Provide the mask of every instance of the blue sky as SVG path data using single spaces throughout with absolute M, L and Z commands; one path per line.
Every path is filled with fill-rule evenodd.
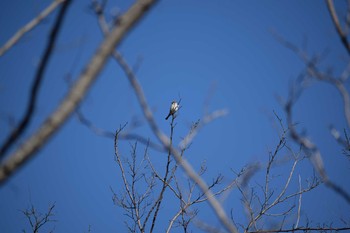
M 335 73 L 341 72 L 348 59 L 332 24 L 325 3 L 321 1 L 219 1 L 169 0 L 159 2 L 118 47 L 130 64 L 136 64 L 141 56 L 142 62 L 137 75 L 152 108 L 157 122 L 164 132 L 169 133 L 169 123 L 164 120 L 171 101 L 182 97 L 182 107 L 177 120 L 174 139 L 177 144 L 188 131 L 189 125 L 203 116 L 205 100 L 211 95 L 209 110 L 225 108 L 229 109 L 229 115 L 207 125 L 200 133 L 187 153 L 188 160 L 197 168 L 204 159 L 208 166 L 207 181 L 219 173 L 225 175 L 224 183 L 233 177 L 230 169 L 239 170 L 246 164 L 257 161 L 266 162 L 268 158 L 268 151 L 273 149 L 278 141 L 278 134 L 272 121 L 274 109 L 284 119 L 283 109 L 277 100 L 277 95 L 287 99 L 289 85 L 298 75 L 304 66 L 297 56 L 277 42 L 271 34 L 272 29 L 300 47 L 307 38 L 307 49 L 311 54 L 329 49 L 329 53 L 323 64 L 334 68 Z M 50 225 L 57 232 L 86 232 L 90 224 L 93 232 L 127 232 L 121 229 L 125 217 L 121 209 L 113 204 L 110 187 L 118 191 L 122 184 L 119 172 L 114 160 L 113 141 L 94 134 L 81 124 L 73 115 L 47 145 L 0 189 L 0 228 L 10 233 L 29 228 L 26 219 L 18 210 L 27 208 L 31 201 L 40 211 L 45 211 L 50 203 L 56 202 L 56 222 Z M 55 108 L 69 89 L 65 77 L 76 79 L 102 40 L 96 17 L 89 8 L 89 1 L 74 1 L 64 22 L 53 57 L 46 72 L 33 122 L 22 140 L 32 133 Z M 329 175 L 350 192 L 348 184 L 349 162 L 341 153 L 341 149 L 328 133 L 328 126 L 332 123 L 339 129 L 346 127 L 342 109 L 341 99 L 334 87 L 316 82 L 302 96 L 295 107 L 295 119 L 321 149 Z M 0 128 L 0 141 L 3 141 L 10 129 L 5 117 L 12 116 L 18 120 L 22 115 L 27 102 L 30 84 L 43 51 L 55 14 L 53 14 L 23 39 L 0 59 Z M 147 137 L 154 138 L 144 120 L 132 89 L 117 64 L 110 60 L 82 103 L 81 110 L 96 126 L 112 131 L 135 117 L 142 120 L 143 125 L 133 131 Z M 323 222 L 340 224 L 338 219 L 348 213 L 349 206 L 331 191 L 323 187 L 303 196 L 303 211 L 315 224 Z M 4 44 L 15 32 L 48 5 L 50 1 L 37 0 L 27 1 L 0 1 L 0 45 Z M 107 15 L 118 10 L 123 12 L 131 5 L 131 1 L 108 2 Z M 207 206 L 203 204 L 200 218 L 214 225 L 218 224 Z M 306 179 L 312 168 L 306 159 L 297 172 Z M 238 195 L 233 193 L 224 205 L 242 208 Z M 161 170 L 163 153 L 150 152 L 152 160 Z M 122 142 L 122 154 L 128 157 L 130 149 L 128 142 Z M 174 204 L 170 201 L 163 207 L 165 212 Z M 158 230 L 162 232 L 166 224 L 160 223 Z M 337 2 L 337 9 L 342 10 L 342 3 Z M 295 178 L 292 188 L 298 188 Z M 245 218 L 236 214 L 239 219 Z

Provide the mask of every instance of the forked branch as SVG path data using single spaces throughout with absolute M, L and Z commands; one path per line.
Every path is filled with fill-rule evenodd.
M 2 159 L 10 148 L 23 134 L 28 127 L 30 123 L 34 113 L 36 106 L 39 89 L 44 76 L 44 74 L 51 56 L 53 52 L 54 46 L 66 12 L 71 1 L 72 0 L 66 0 L 63 4 L 59 12 L 53 27 L 51 31 L 47 45 L 40 63 L 35 76 L 34 81 L 32 85 L 28 104 L 24 115 L 17 127 L 16 126 L 6 139 L 4 143 L 0 149 L 0 159 Z
M 87 65 L 82 73 L 56 110 L 51 114 L 34 134 L 28 139 L 5 161 L 0 166 L 0 184 L 3 184 L 10 176 L 14 172 L 34 155 L 60 127 L 67 120 L 84 96 L 103 68 L 107 60 L 114 49 L 122 40 L 130 30 L 145 14 L 157 1 L 155 0 L 138 0 L 125 14 L 120 17 L 118 27 L 115 27 L 105 38 L 97 49 L 95 54 Z

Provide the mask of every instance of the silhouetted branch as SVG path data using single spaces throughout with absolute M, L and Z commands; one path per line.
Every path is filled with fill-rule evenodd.
M 57 220 L 53 220 L 52 217 L 54 216 L 53 209 L 55 208 L 55 204 L 52 204 L 49 208 L 47 212 L 48 213 L 43 214 L 37 211 L 33 205 L 31 205 L 31 208 L 23 211 L 21 211 L 27 218 L 30 224 L 33 233 L 38 233 L 40 228 L 44 226 L 46 224 L 50 222 L 54 222 Z
M 178 165 L 171 166 L 171 155 L 169 151 L 166 161 L 164 174 L 160 175 L 153 165 L 146 153 L 139 166 L 147 159 L 149 166 L 145 166 L 141 169 L 135 169 L 136 159 L 136 150 L 134 145 L 132 152 L 132 162 L 122 160 L 118 149 L 117 142 L 126 124 L 116 131 L 115 146 L 116 160 L 122 174 L 122 178 L 124 185 L 125 193 L 120 195 L 114 194 L 115 203 L 122 207 L 127 214 L 126 215 L 133 220 L 131 224 L 127 223 L 129 229 L 134 233 L 137 228 L 142 232 L 147 228 L 147 224 L 150 220 L 150 228 L 149 232 L 154 232 L 155 227 L 159 215 L 160 207 L 165 197 L 164 194 L 166 189 L 169 188 L 180 202 L 180 209 L 170 222 L 167 231 L 170 231 L 176 221 L 186 230 L 187 230 L 190 223 L 196 215 L 197 211 L 188 210 L 194 205 L 207 201 L 207 198 L 204 193 L 200 192 L 197 197 L 194 197 L 194 191 L 197 185 L 188 178 L 188 183 L 187 198 L 185 197 L 176 177 L 176 172 Z M 146 177 L 147 173 L 149 176 L 144 180 L 158 179 L 161 183 L 161 187 L 157 195 L 154 181 L 147 185 L 147 191 L 144 192 L 144 198 L 140 198 L 140 193 L 134 191 L 137 189 L 136 184 L 139 179 L 136 177 Z M 210 190 L 222 182 L 223 177 L 220 175 L 214 179 L 212 183 L 208 186 Z M 228 185 L 219 191 L 214 192 L 215 196 L 219 195 L 233 186 L 236 182 L 232 182 Z M 170 140 L 172 141 L 175 126 L 173 117 L 170 125 L 171 129 L 170 136 Z M 207 168 L 202 165 L 198 174 L 203 175 Z M 128 169 L 123 168 L 126 162 Z M 150 197 L 157 196 L 154 200 Z M 172 186 L 175 181 L 176 187 Z M 184 153 L 185 149 L 181 152 Z M 143 185 L 139 187 L 144 187 Z M 142 204 L 144 202 L 147 204 Z
M 291 87 L 289 97 L 285 105 L 285 110 L 287 117 L 287 123 L 290 130 L 290 134 L 292 139 L 301 146 L 302 149 L 311 161 L 314 167 L 320 176 L 322 180 L 326 185 L 345 199 L 350 205 L 350 194 L 346 192 L 343 188 L 335 184 L 328 176 L 324 166 L 321 153 L 316 145 L 308 138 L 300 135 L 296 130 L 295 125 L 292 119 L 292 110 L 294 105 L 305 88 L 301 85 L 309 78 L 313 78 L 319 81 L 327 82 L 337 88 L 342 97 L 345 118 L 349 128 L 350 126 L 350 97 L 344 83 L 348 78 L 344 78 L 343 74 L 347 74 L 348 67 L 347 66 L 340 78 L 335 78 L 329 74 L 321 71 L 318 67 L 318 63 L 320 59 L 320 56 L 314 56 L 311 59 L 307 52 L 299 48 L 290 42 L 287 41 L 283 38 L 275 33 L 275 37 L 281 44 L 290 49 L 299 56 L 301 60 L 305 63 L 306 69 L 299 77 L 295 86 Z
M 327 2 L 328 9 L 330 14 L 332 18 L 332 20 L 335 26 L 341 41 L 348 53 L 349 55 L 350 53 L 350 45 L 347 39 L 347 36 L 344 30 L 343 30 L 338 18 L 336 11 L 334 7 L 333 0 L 326 0 Z
M 319 81 L 325 82 L 330 84 L 336 88 L 341 96 L 343 101 L 343 106 L 345 118 L 349 128 L 350 126 L 350 96 L 348 90 L 346 89 L 345 82 L 349 75 L 349 65 L 345 68 L 343 73 L 337 78 L 336 78 L 325 72 L 320 71 L 318 67 L 318 63 L 320 59 L 320 55 L 311 57 L 307 53 L 307 52 L 299 48 L 292 43 L 286 40 L 281 36 L 276 33 L 273 33 L 274 37 L 284 46 L 292 51 L 303 61 L 305 65 L 306 73 L 300 76 L 300 82 L 307 81 L 306 77 L 307 78 L 314 78 Z M 295 96 L 294 98 L 299 96 L 300 93 L 295 93 L 303 91 L 300 89 L 296 89 L 294 94 Z
M 133 88 L 144 115 L 148 122 L 153 132 L 158 139 L 162 144 L 165 149 L 169 151 L 174 157 L 177 163 L 184 169 L 186 173 L 202 190 L 207 196 L 209 202 L 216 213 L 220 220 L 227 229 L 231 232 L 238 232 L 227 217 L 223 209 L 220 204 L 208 188 L 208 187 L 202 178 L 194 171 L 192 167 L 186 160 L 181 157 L 181 153 L 179 153 L 176 149 L 172 147 L 170 140 L 164 133 L 160 131 L 153 117 L 153 115 L 148 105 L 140 84 L 139 84 L 133 71 L 119 52 L 113 50 L 113 57 L 118 63 L 121 67 L 131 84 Z M 106 31 L 108 28 L 107 24 L 102 14 L 100 14 L 98 10 L 100 8 L 95 6 L 95 11 L 99 17 L 99 21 L 102 32 L 106 35 L 110 33 Z
M 94 133 L 99 136 L 105 137 L 114 140 L 115 138 L 115 133 L 103 129 L 96 126 L 88 119 L 87 119 L 79 109 L 77 109 L 76 112 L 78 118 L 80 122 L 84 125 Z M 162 146 L 151 141 L 139 135 L 130 133 L 128 132 L 124 132 L 125 130 L 121 132 L 120 132 L 118 136 L 118 139 L 123 140 L 135 140 L 142 143 L 142 144 L 147 145 L 151 148 L 161 152 L 165 151 L 163 147 Z
M 182 159 L 180 154 L 172 147 L 171 142 L 159 129 L 154 120 L 151 112 L 147 104 L 141 87 L 138 83 L 136 79 L 135 75 L 133 71 L 126 62 L 120 53 L 114 50 L 113 56 L 122 68 L 129 80 L 131 84 L 135 91 L 144 114 L 150 125 L 153 131 L 157 137 L 163 145 L 165 149 L 169 151 L 169 154 L 173 154 L 176 160 L 184 169 L 188 176 L 201 186 L 205 193 L 209 192 L 208 196 L 209 196 L 210 201 L 219 218 L 224 224 L 231 232 L 236 232 L 236 230 L 232 224 L 229 221 L 221 206 L 210 192 L 204 181 L 195 173 L 190 165 L 186 161 Z M 109 30 L 107 22 L 105 20 L 104 16 L 100 10 L 101 8 L 95 0 L 94 5 L 94 9 L 99 19 L 100 28 L 105 35 L 109 35 L 107 30 Z M 167 185 L 166 180 L 163 180 L 163 184 Z
M 160 207 L 160 206 L 162 202 L 164 193 L 168 185 L 168 179 L 170 171 L 171 156 L 171 152 L 170 150 L 168 151 L 166 167 L 163 179 L 162 178 L 163 182 L 162 188 L 159 194 L 158 198 L 155 203 L 155 211 L 153 216 L 152 223 L 151 227 L 150 232 L 154 232 L 153 231 L 156 221 Z M 170 142 L 170 146 L 172 146 L 173 140 L 173 134 L 175 125 L 174 124 L 174 118 L 173 116 L 170 125 L 170 138 L 169 136 Z
M 267 230 L 249 231 L 246 233 L 274 233 L 293 232 L 310 232 L 314 231 L 319 232 L 324 232 L 329 231 L 331 232 L 346 231 L 350 230 L 350 227 L 339 228 L 327 227 L 297 227 L 299 228 L 285 229 Z
M 35 27 L 50 14 L 62 3 L 66 1 L 67 0 L 54 0 L 51 4 L 36 17 L 15 33 L 13 37 L 12 37 L 6 42 L 4 46 L 0 48 L 0 56 L 4 55 L 6 52 L 20 40 L 20 38 L 24 36 L 24 34 L 30 31 Z
M 312 163 L 314 167 L 320 176 L 322 180 L 326 185 L 326 186 L 330 188 L 337 193 L 342 197 L 350 204 L 350 195 L 341 187 L 337 185 L 329 178 L 325 169 L 321 153 L 316 145 L 309 139 L 300 135 L 296 130 L 293 122 L 292 115 L 292 109 L 294 104 L 296 100 L 295 92 L 292 88 L 288 102 L 285 105 L 285 109 L 287 117 L 288 126 L 290 130 L 290 134 L 293 140 L 299 144 Z
M 192 221 L 195 217 L 199 211 L 195 210 L 192 210 L 195 205 L 202 203 L 207 201 L 208 199 L 204 193 L 200 192 L 194 198 L 194 191 L 197 185 L 192 181 L 188 178 L 188 188 L 185 193 L 180 186 L 180 185 L 176 176 L 177 175 L 173 175 L 175 183 L 175 188 L 169 185 L 170 188 L 173 192 L 180 202 L 180 208 L 176 213 L 171 219 L 167 228 L 166 232 L 170 232 L 173 227 L 174 223 L 177 221 L 179 225 L 183 227 L 185 232 L 187 232 L 188 226 Z M 217 196 L 232 188 L 232 186 L 236 184 L 236 180 L 233 181 L 223 188 L 215 192 L 213 191 L 214 195 Z M 212 182 L 208 187 L 211 190 L 222 182 L 224 176 L 218 175 Z M 206 167 L 203 162 L 200 169 L 197 173 L 202 176 L 206 171 Z M 180 221 L 177 219 L 181 217 Z
M 283 229 L 284 220 L 291 216 L 293 212 L 296 212 L 296 221 L 297 225 L 293 225 L 294 228 L 298 227 L 300 219 L 301 205 L 301 198 L 303 194 L 311 191 L 319 185 L 320 183 L 315 176 L 313 176 L 311 182 L 308 182 L 306 187 L 302 187 L 300 176 L 299 177 L 299 185 L 298 190 L 290 192 L 292 181 L 297 169 L 297 165 L 305 158 L 301 156 L 301 150 L 295 153 L 287 143 L 287 139 L 290 129 L 285 127 L 282 122 L 282 119 L 275 114 L 283 131 L 279 135 L 279 140 L 274 150 L 270 151 L 268 160 L 266 165 L 260 164 L 252 164 L 243 169 L 238 173 L 234 172 L 237 176 L 236 188 L 237 187 L 242 196 L 241 200 L 247 216 L 247 225 L 239 224 L 245 233 L 253 231 L 253 230 L 257 232 L 263 229 L 270 218 L 279 219 L 279 228 Z M 273 174 L 273 168 L 281 162 L 290 160 L 291 157 L 292 161 L 289 171 L 285 171 L 287 175 L 281 179 L 283 179 L 281 184 L 281 180 L 276 188 L 272 186 L 272 180 L 281 176 Z M 251 185 L 255 182 L 249 182 L 252 176 L 250 173 L 254 173 L 265 167 L 264 182 L 262 185 L 258 184 L 258 189 Z M 280 155 L 284 151 L 288 152 L 288 157 L 281 158 Z M 297 210 L 295 210 L 296 204 L 292 202 L 298 197 L 299 200 Z M 271 212 L 274 210 L 278 210 L 278 212 Z
M 34 81 L 32 85 L 28 104 L 24 115 L 19 124 L 12 131 L 3 144 L 0 149 L 0 159 L 3 158 L 12 145 L 21 137 L 27 128 L 33 116 L 36 106 L 37 98 L 40 86 L 43 79 L 44 75 L 46 69 L 53 51 L 65 14 L 71 1 L 67 0 L 63 4 L 58 14 L 55 22 L 53 26 L 42 58 L 41 59 L 39 66 L 35 75 Z
M 208 186 L 202 178 L 197 174 L 189 163 L 185 159 L 181 157 L 181 153 L 170 145 L 170 141 L 168 137 L 160 130 L 153 117 L 153 115 L 148 105 L 144 94 L 141 86 L 138 82 L 133 72 L 122 56 L 118 53 L 114 51 L 113 56 L 121 66 L 132 86 L 135 92 L 140 105 L 145 117 L 147 120 L 153 132 L 158 139 L 167 150 L 170 150 L 176 161 L 183 169 L 190 179 L 197 183 L 204 194 L 208 197 L 208 201 L 218 217 L 227 230 L 231 232 L 237 232 L 236 228 L 229 219 L 221 205 L 218 201 L 214 196 L 211 190 L 209 190 Z
M 148 199 L 148 198 L 154 190 L 155 185 L 153 173 L 147 176 L 148 171 L 144 171 L 147 167 L 143 165 L 146 160 L 148 147 L 146 147 L 142 161 L 138 161 L 136 151 L 137 146 L 137 142 L 132 146 L 131 161 L 128 158 L 124 163 L 118 148 L 118 137 L 120 133 L 125 126 L 125 125 L 116 131 L 115 142 L 114 146 L 115 148 L 115 159 L 120 169 L 123 182 L 124 193 L 120 195 L 114 194 L 113 199 L 115 203 L 126 211 L 127 215 L 132 221 L 132 225 L 127 223 L 128 227 L 132 232 L 136 232 L 136 228 L 141 232 L 145 232 L 146 224 L 149 214 L 148 208 L 152 205 Z M 141 181 L 146 183 L 145 191 L 141 192 L 137 192 L 137 185 Z M 126 168 L 124 168 L 124 164 L 127 164 Z M 144 218 L 145 214 L 147 216 Z
M 46 120 L 36 132 L 27 140 L 5 161 L 0 165 L 0 183 L 3 184 L 13 172 L 14 172 L 38 151 L 46 142 L 59 128 L 67 119 L 72 113 L 104 66 L 109 56 L 117 45 L 119 44 L 135 23 L 139 21 L 144 14 L 158 1 L 154 0 L 138 0 L 125 14 L 120 17 L 118 27 L 115 27 L 108 35 L 100 45 L 95 54 L 85 68 L 75 84 L 58 107 Z
M 343 146 L 343 154 L 350 158 L 350 140 L 347 131 L 345 129 L 343 130 L 345 138 L 342 138 L 340 133 L 336 128 L 331 125 L 330 128 L 331 135 L 332 135 L 339 144 Z

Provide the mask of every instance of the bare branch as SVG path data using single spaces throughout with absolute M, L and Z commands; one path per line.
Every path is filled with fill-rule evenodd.
M 301 206 L 302 194 L 301 178 L 300 174 L 299 176 L 299 194 L 300 192 L 299 197 L 298 205 L 297 220 L 295 226 L 295 228 L 298 228 L 300 219 Z
M 320 58 L 318 55 L 313 58 L 309 58 L 308 54 L 290 42 L 287 41 L 283 38 L 275 33 L 274 35 L 281 44 L 290 49 L 298 55 L 306 65 L 306 75 L 303 71 L 299 78 L 298 83 L 290 89 L 289 99 L 285 105 L 285 110 L 287 117 L 287 123 L 290 130 L 290 134 L 292 139 L 301 146 L 302 149 L 308 157 L 324 183 L 330 188 L 341 196 L 350 204 L 350 194 L 346 192 L 343 188 L 335 184 L 328 176 L 324 166 L 321 153 L 316 145 L 309 139 L 300 135 L 296 130 L 292 118 L 292 109 L 299 96 L 300 96 L 304 88 L 301 84 L 309 77 L 313 77 L 317 80 L 329 83 L 337 88 L 343 99 L 343 105 L 345 118 L 349 127 L 350 127 L 350 96 L 344 84 L 345 77 L 335 78 L 328 74 L 320 71 L 317 66 Z
M 199 228 L 206 232 L 213 233 L 222 233 L 222 231 L 221 230 L 206 223 L 202 221 L 196 221 L 195 223 L 197 226 Z
M 170 222 L 166 231 L 166 233 L 170 233 L 172 227 L 177 218 L 181 215 L 186 207 L 186 204 L 184 208 L 180 208 L 180 209 L 173 217 L 170 221 Z
M 318 70 L 315 63 L 311 60 L 306 60 L 305 63 L 307 67 L 308 74 L 314 77 L 318 80 L 329 83 L 330 84 L 337 88 L 343 100 L 343 105 L 344 113 L 348 126 L 349 128 L 350 126 L 350 98 L 349 93 L 346 88 L 344 84 L 344 79 L 343 77 L 337 78 L 332 77 L 329 75 Z
M 283 219 L 279 225 L 279 229 L 283 229 L 284 221 L 292 212 L 296 206 L 293 202 L 290 206 L 287 201 L 294 197 L 299 196 L 299 201 L 298 214 L 300 217 L 301 199 L 302 194 L 310 191 L 319 185 L 319 182 L 314 178 L 311 183 L 308 183 L 307 187 L 303 188 L 299 179 L 299 187 L 297 192 L 287 193 L 290 189 L 292 177 L 295 173 L 297 164 L 305 158 L 300 156 L 300 151 L 296 154 L 287 143 L 287 137 L 289 129 L 282 124 L 282 119 L 275 114 L 279 122 L 282 129 L 282 133 L 279 133 L 279 140 L 274 150 L 269 153 L 269 158 L 266 167 L 264 182 L 264 185 L 258 185 L 259 189 L 252 187 L 249 181 L 243 182 L 237 182 L 237 186 L 242 196 L 242 200 L 247 216 L 248 224 L 242 227 L 246 233 L 252 231 L 259 232 L 267 222 L 262 220 L 266 220 L 270 217 Z M 287 157 L 294 159 L 288 174 L 283 183 L 278 185 L 282 189 L 278 191 L 275 187 L 271 187 L 271 182 L 274 176 L 272 172 L 273 167 L 278 163 L 277 157 L 283 149 L 292 155 Z M 244 170 L 243 170 L 237 174 L 238 177 L 244 175 Z M 272 209 L 276 209 L 280 212 L 275 213 L 271 213 Z M 259 165 L 260 169 L 264 165 Z M 281 207 L 284 209 L 281 212 Z M 299 226 L 292 226 L 295 228 Z M 260 189 L 261 195 L 259 192 Z
M 67 119 L 72 113 L 104 66 L 109 56 L 115 47 L 119 44 L 135 23 L 139 21 L 142 16 L 158 1 L 155 0 L 139 0 L 122 16 L 120 18 L 118 26 L 111 31 L 101 44 L 92 58 L 75 84 L 58 107 L 55 112 L 51 114 L 38 130 L 18 149 L 5 161 L 0 165 L 0 183 L 3 184 L 13 172 L 14 172 L 38 151 L 45 143 L 59 128 Z
M 142 223 L 142 218 L 144 215 L 145 210 L 149 205 L 146 200 L 150 194 L 154 187 L 153 179 L 151 176 L 150 180 L 143 172 L 143 164 L 145 160 L 147 152 L 148 147 L 146 147 L 145 153 L 144 157 L 137 167 L 137 162 L 136 153 L 137 141 L 132 148 L 131 157 L 131 161 L 127 160 L 126 162 L 127 166 L 127 171 L 124 167 L 120 153 L 118 147 L 118 136 L 119 134 L 126 125 L 117 130 L 116 133 L 114 148 L 115 148 L 115 159 L 120 169 L 124 188 L 126 192 L 119 197 L 116 193 L 112 199 L 116 200 L 115 203 L 124 209 L 128 213 L 126 215 L 133 220 L 134 224 L 133 228 L 137 228 L 141 232 L 145 232 L 145 224 Z M 147 185 L 146 189 L 141 196 L 137 189 L 137 184 L 143 177 Z M 131 176 L 128 182 L 127 174 Z
M 285 229 L 267 230 L 250 231 L 247 233 L 274 233 L 293 232 L 312 232 L 310 231 L 323 232 L 329 231 L 331 232 L 346 231 L 350 230 L 350 227 L 339 228 L 327 227 L 298 227 L 300 228 Z
M 50 14 L 62 3 L 66 1 L 67 0 L 54 0 L 51 4 L 36 17 L 15 33 L 13 37 L 12 37 L 6 42 L 4 46 L 0 48 L 0 56 L 2 56 L 13 46 L 20 40 L 20 38 L 24 36 L 24 34 L 30 31 L 35 27 Z
M 194 124 L 194 128 L 193 126 L 190 131 L 179 144 L 180 146 L 180 148 L 185 148 L 189 145 L 190 145 L 194 138 L 203 126 L 220 117 L 222 117 L 228 114 L 228 110 L 226 109 L 220 109 L 208 114 L 207 114 L 204 116 L 202 121 L 199 121 Z
M 168 153 L 166 167 L 164 175 L 162 188 L 159 194 L 159 196 L 155 203 L 156 208 L 153 216 L 152 223 L 151 227 L 150 232 L 154 232 L 153 231 L 158 214 L 163 198 L 164 193 L 168 185 L 168 178 L 170 171 L 171 156 L 171 152 L 169 149 Z M 174 121 L 175 118 L 173 116 L 171 121 L 170 128 L 170 146 L 172 146 L 173 140 L 174 126 L 175 128 Z
M 306 75 L 314 78 L 317 80 L 328 83 L 335 87 L 338 91 L 342 98 L 343 102 L 343 106 L 345 118 L 349 128 L 350 126 L 350 97 L 349 93 L 346 88 L 344 83 L 347 79 L 348 70 L 349 68 L 349 64 L 345 69 L 343 73 L 337 78 L 333 77 L 325 72 L 321 72 L 318 67 L 318 61 L 320 60 L 320 56 L 316 56 L 312 57 L 309 56 L 306 51 L 302 50 L 292 43 L 286 40 L 275 32 L 273 32 L 273 36 L 284 46 L 294 52 L 305 64 L 306 69 L 306 73 L 300 76 L 301 82 L 306 82 Z M 296 91 L 303 91 L 299 89 L 295 90 L 294 88 L 294 98 L 297 98 L 300 94 L 299 92 L 297 95 Z
M 0 149 L 0 158 L 3 158 L 12 145 L 20 138 L 27 128 L 33 116 L 36 106 L 37 98 L 40 86 L 44 76 L 44 74 L 50 59 L 63 21 L 65 14 L 71 1 L 67 0 L 63 4 L 61 8 L 54 24 L 51 31 L 43 56 L 41 60 L 35 76 L 34 81 L 32 85 L 28 104 L 24 115 L 19 124 L 13 130 L 7 138 L 3 144 Z
M 350 157 L 350 140 L 347 133 L 346 129 L 343 130 L 345 138 L 342 138 L 339 131 L 333 126 L 331 124 L 330 128 L 330 132 L 331 134 L 338 143 L 343 147 L 342 151 L 344 155 L 346 155 L 349 159 Z
M 341 41 L 349 54 L 350 54 L 350 45 L 347 39 L 347 37 L 345 33 L 342 28 L 337 15 L 336 11 L 334 7 L 333 0 L 326 0 L 327 2 L 328 9 L 339 36 L 341 40 Z
M 100 136 L 108 138 L 115 140 L 115 135 L 113 132 L 105 130 L 94 125 L 90 120 L 86 118 L 82 112 L 78 109 L 75 111 L 80 122 L 94 133 L 99 136 Z M 142 144 L 147 145 L 152 148 L 158 151 L 163 152 L 165 151 L 163 147 L 162 146 L 147 139 L 139 135 L 130 133 L 124 130 L 118 134 L 118 139 L 123 140 L 135 140 L 142 143 Z
M 57 221 L 51 218 L 55 215 L 54 214 L 53 211 L 55 207 L 55 204 L 51 204 L 49 208 L 47 212 L 48 213 L 43 214 L 38 212 L 32 204 L 30 208 L 23 211 L 21 211 L 27 218 L 32 229 L 32 232 L 34 233 L 38 233 L 40 228 L 44 226 L 46 224 L 50 222 L 54 222 Z
M 192 199 L 196 185 L 195 183 L 188 180 L 188 187 L 189 185 L 188 191 L 187 198 L 185 198 L 178 182 L 174 175 L 176 186 L 178 190 L 175 195 L 179 199 L 180 203 L 180 207 L 179 209 L 170 221 L 167 230 L 169 233 L 174 224 L 177 220 L 179 221 L 179 225 L 183 227 L 185 232 L 187 232 L 188 224 L 194 219 L 198 212 L 199 211 L 190 211 L 189 209 L 195 205 L 204 202 L 208 200 L 204 193 L 200 192 L 196 198 Z M 232 182 L 222 189 L 214 193 L 215 197 L 221 194 L 232 187 L 236 182 Z M 219 176 L 215 178 L 209 187 L 210 190 L 215 186 L 221 183 L 223 176 L 219 175 Z M 198 173 L 202 176 L 206 170 L 206 166 L 202 166 L 200 171 Z M 181 220 L 178 219 L 181 215 Z M 196 222 L 195 223 L 197 226 Z
M 291 92 L 291 96 L 285 107 L 285 109 L 287 116 L 287 120 L 290 131 L 291 136 L 294 141 L 301 145 L 303 150 L 310 160 L 324 183 L 330 188 L 341 196 L 350 204 L 350 195 L 341 187 L 337 185 L 331 180 L 329 178 L 323 164 L 322 156 L 319 150 L 316 145 L 312 143 L 310 139 L 301 136 L 296 130 L 292 120 L 292 113 L 293 101 L 294 97 L 293 96 L 293 92 Z
M 153 132 L 164 147 L 168 150 L 170 150 L 176 161 L 183 169 L 186 173 L 188 177 L 198 184 L 203 193 L 208 197 L 208 201 L 218 217 L 221 222 L 225 227 L 225 228 L 231 232 L 237 232 L 236 228 L 227 216 L 224 210 L 221 205 L 218 201 L 214 196 L 212 192 L 208 187 L 204 180 L 197 174 L 189 163 L 185 159 L 181 157 L 181 153 L 173 147 L 171 146 L 169 138 L 160 130 L 155 121 L 152 113 L 148 105 L 144 94 L 141 86 L 138 82 L 133 72 L 122 56 L 118 53 L 114 51 L 113 55 L 120 65 L 124 71 L 132 86 L 134 90 L 142 110 Z

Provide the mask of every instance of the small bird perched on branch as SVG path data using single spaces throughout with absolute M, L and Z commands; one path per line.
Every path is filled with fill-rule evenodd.
M 168 119 L 171 115 L 174 116 L 174 114 L 178 111 L 179 107 L 179 105 L 175 100 L 173 101 L 172 102 L 170 108 L 169 113 L 165 119 L 165 120 L 169 120 Z

